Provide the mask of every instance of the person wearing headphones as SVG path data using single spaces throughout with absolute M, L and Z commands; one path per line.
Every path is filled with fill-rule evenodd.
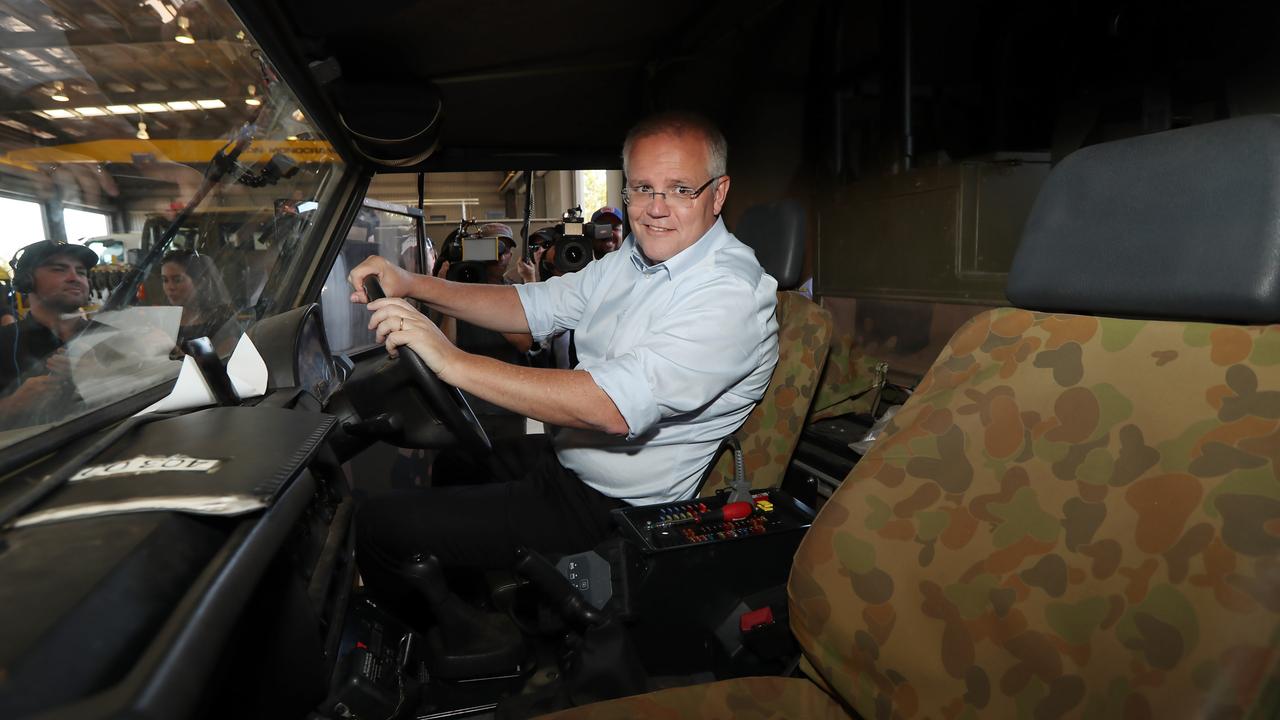
M 24 294 L 30 308 L 25 317 L 15 323 L 0 327 L 0 416 L 11 419 L 20 414 L 30 424 L 41 421 L 37 415 L 45 408 L 54 408 L 71 399 L 74 393 L 64 346 L 89 324 L 79 309 L 89 301 L 89 270 L 98 263 L 98 254 L 83 246 L 48 240 L 42 240 L 22 248 L 12 262 L 15 290 Z

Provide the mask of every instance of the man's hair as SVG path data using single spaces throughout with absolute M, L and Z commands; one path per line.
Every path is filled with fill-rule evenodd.
M 648 117 L 642 120 L 629 131 L 624 142 L 622 153 L 624 174 L 629 175 L 629 157 L 635 142 L 643 138 L 664 134 L 681 135 L 691 132 L 701 137 L 705 143 L 708 159 L 707 171 L 710 177 L 724 176 L 727 171 L 727 142 L 717 126 L 704 116 L 697 113 L 686 111 L 666 111 Z

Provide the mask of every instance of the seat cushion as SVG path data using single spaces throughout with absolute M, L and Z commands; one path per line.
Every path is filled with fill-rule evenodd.
M 1275 716 L 1280 683 L 1280 328 L 1098 318 L 1001 309 L 980 314 L 958 332 L 888 429 L 821 511 L 798 552 L 789 585 L 792 625 L 815 672 L 859 713 L 868 717 L 1216 717 Z
M 777 316 L 779 324 L 779 359 L 765 394 L 737 433 L 743 449 L 746 475 L 753 488 L 775 487 L 780 484 L 805 423 L 828 351 L 832 330 L 832 319 L 827 311 L 798 292 L 778 292 Z M 730 485 L 733 474 L 732 453 L 721 454 L 699 494 L 706 497 Z
M 840 719 L 846 720 L 850 717 L 841 706 L 811 682 L 805 679 L 774 677 L 747 677 L 700 685 L 670 689 L 580 707 L 540 717 L 558 720 L 601 720 L 629 718 L 643 718 L 647 720 L 762 720 L 770 718 L 808 720 Z

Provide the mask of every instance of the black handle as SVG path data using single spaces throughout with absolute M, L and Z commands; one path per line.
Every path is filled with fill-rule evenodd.
M 517 560 L 515 568 L 517 572 L 527 578 L 545 594 L 553 605 L 567 621 L 574 622 L 586 627 L 593 627 L 602 625 L 609 620 L 610 615 L 592 606 L 558 569 L 539 553 L 531 549 L 517 548 L 516 553 Z
M 371 274 L 365 276 L 363 280 L 363 284 L 366 296 L 370 302 L 376 300 L 385 298 L 386 296 L 376 275 Z

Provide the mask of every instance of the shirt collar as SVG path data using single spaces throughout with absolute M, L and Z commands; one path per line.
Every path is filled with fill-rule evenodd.
M 710 255 L 723 244 L 728 234 L 722 218 L 718 217 L 716 221 L 701 238 L 692 245 L 666 261 L 652 265 L 648 264 L 639 249 L 633 232 L 626 240 L 632 263 L 642 274 L 651 274 L 664 271 L 669 279 L 675 278 Z

